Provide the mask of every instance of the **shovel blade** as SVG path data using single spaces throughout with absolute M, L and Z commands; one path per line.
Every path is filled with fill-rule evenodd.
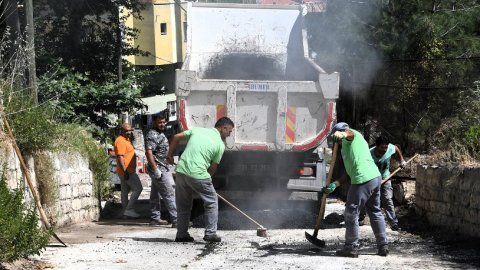
M 325 247 L 325 241 L 319 239 L 313 236 L 306 232 L 305 231 L 305 236 L 308 241 L 314 245 L 320 247 Z

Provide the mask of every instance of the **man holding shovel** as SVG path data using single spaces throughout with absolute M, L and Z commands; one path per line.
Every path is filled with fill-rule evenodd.
M 376 139 L 375 146 L 369 150 L 375 163 L 379 169 L 383 179 L 385 179 L 390 176 L 390 160 L 394 154 L 400 163 L 400 167 L 403 169 L 406 163 L 400 150 L 398 146 L 391 144 L 388 137 L 383 135 Z M 398 223 L 392 198 L 393 198 L 393 188 L 390 179 L 381 186 L 381 206 L 385 209 L 386 217 L 393 231 L 399 230 Z M 359 223 L 362 224 L 366 214 L 365 209 L 362 209 L 359 219 Z
M 387 256 L 389 251 L 385 228 L 385 221 L 380 206 L 380 190 L 382 177 L 370 154 L 368 144 L 361 134 L 357 131 L 349 128 L 348 123 L 340 122 L 335 125 L 332 131 L 334 140 L 342 145 L 341 152 L 346 171 L 351 180 L 351 185 L 348 192 L 344 213 L 346 229 L 345 236 L 345 243 L 344 248 L 336 251 L 336 256 L 353 257 L 358 257 L 359 237 L 359 225 L 358 221 L 360 209 L 365 207 L 370 218 L 372 227 L 376 240 L 379 256 Z M 340 181 L 335 181 L 323 188 L 323 193 L 331 193 L 340 185 Z
M 215 190 L 213 186 L 211 177 L 215 172 L 224 152 L 225 146 L 224 141 L 231 133 L 234 127 L 232 120 L 226 117 L 222 117 L 216 123 L 214 128 L 194 128 L 175 135 L 170 143 L 169 151 L 166 158 L 169 163 L 173 165 L 173 154 L 180 140 L 184 139 L 188 140 L 186 147 L 176 167 L 176 186 L 175 190 L 177 210 L 177 231 L 175 242 L 193 242 L 194 238 L 189 235 L 188 231 L 188 227 L 193 196 L 194 193 L 200 196 L 204 204 L 206 226 L 204 240 L 208 242 L 220 242 L 221 238 L 216 234 L 218 218 L 218 198 Z

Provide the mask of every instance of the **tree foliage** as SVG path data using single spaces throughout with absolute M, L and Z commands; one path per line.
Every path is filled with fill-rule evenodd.
M 105 130 L 115 124 L 109 117 L 111 115 L 117 115 L 124 111 L 131 112 L 136 108 L 142 108 L 143 105 L 140 99 L 140 92 L 139 88 L 135 87 L 135 83 L 132 79 L 128 78 L 120 82 L 108 82 L 98 83 L 91 80 L 85 75 L 71 72 L 66 68 L 57 66 L 56 68 L 41 77 L 39 87 L 39 100 L 43 102 L 49 102 L 54 111 L 57 116 L 57 120 L 67 123 L 73 122 L 96 127 Z
M 458 129 L 452 129 L 454 135 L 445 137 L 463 144 L 476 140 L 477 129 L 466 126 L 478 126 L 478 119 L 466 116 L 480 114 L 474 98 L 475 82 L 480 80 L 480 1 L 401 1 L 397 0 L 381 1 L 366 1 L 330 0 L 327 5 L 327 10 L 314 20 L 320 27 L 310 27 L 310 45 L 317 54 L 317 63 L 331 71 L 339 71 L 341 75 L 341 89 L 338 116 L 339 120 L 350 122 L 355 127 L 362 130 L 369 138 L 381 133 L 390 134 L 393 140 L 409 152 L 442 148 L 441 140 L 432 140 L 432 134 L 440 130 L 443 123 L 462 119 L 469 120 L 465 125 L 458 125 Z M 469 114 L 462 113 L 467 107 Z M 475 149 L 470 146 L 470 154 Z
M 109 1 L 105 0 L 43 0 L 34 2 L 35 8 L 37 64 L 40 75 L 47 73 L 51 65 L 58 64 L 71 68 L 75 72 L 86 74 L 93 81 L 98 82 L 111 81 L 118 78 L 119 60 L 123 70 L 128 72 L 126 62 L 121 56 L 143 53 L 137 48 L 132 46 L 127 42 L 135 37 L 138 31 L 125 26 L 126 17 L 119 12 L 123 10 L 129 10 L 133 16 L 139 16 L 139 11 L 143 6 L 142 1 L 128 0 Z

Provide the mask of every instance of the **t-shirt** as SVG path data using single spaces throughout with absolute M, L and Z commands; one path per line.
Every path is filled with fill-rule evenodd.
M 184 174 L 193 178 L 201 180 L 204 179 L 210 179 L 211 177 L 207 170 L 210 166 L 212 162 L 218 164 L 219 164 L 225 148 L 225 144 L 221 138 L 220 133 L 216 128 L 193 128 L 183 132 L 188 142 L 184 151 L 181 156 L 176 168 L 176 172 Z
M 383 154 L 380 158 L 375 155 L 375 151 L 376 147 L 371 148 L 370 151 L 372 157 L 381 174 L 382 174 L 382 178 L 384 179 L 390 175 L 390 164 L 391 156 L 395 154 L 395 146 L 392 144 L 388 144 L 387 150 L 384 155 Z
M 374 162 L 369 150 L 368 144 L 361 134 L 357 130 L 350 129 L 354 134 L 354 139 L 351 141 L 347 140 L 346 138 L 342 139 L 342 148 L 341 152 L 345 167 L 347 173 L 351 179 L 351 184 L 361 184 L 369 181 L 375 178 L 380 176 L 380 172 Z
M 150 129 L 147 133 L 145 137 L 145 150 L 151 150 L 155 160 L 156 164 L 164 168 L 168 168 L 166 161 L 166 156 L 168 152 L 169 148 L 168 140 L 167 139 L 163 132 L 159 131 L 155 129 Z
M 122 136 L 118 136 L 114 144 L 114 150 L 116 155 L 119 156 L 123 155 L 124 160 L 126 168 L 129 173 L 134 173 L 136 169 L 136 157 L 134 148 L 130 141 L 126 138 Z M 124 173 L 120 164 L 117 164 L 117 173 L 123 177 Z

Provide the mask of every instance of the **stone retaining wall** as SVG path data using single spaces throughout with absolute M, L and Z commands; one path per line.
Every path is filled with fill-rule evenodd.
M 425 214 L 430 224 L 448 229 L 463 235 L 469 236 L 480 237 L 480 168 L 450 168 L 434 166 L 417 165 L 417 176 L 415 201 L 416 209 L 421 213 Z
M 94 193 L 93 178 L 92 173 L 89 169 L 88 159 L 77 153 L 69 153 L 62 152 L 58 153 L 48 153 L 48 158 L 52 161 L 53 167 L 54 180 L 56 184 L 55 204 L 50 207 L 44 205 L 44 209 L 54 225 L 60 227 L 70 224 L 98 219 L 99 215 L 99 204 Z M 24 180 L 19 161 L 12 147 L 3 145 L 0 151 L 1 156 L 0 161 L 4 166 L 8 185 L 12 188 L 24 188 L 25 197 L 27 202 L 33 201 L 28 186 Z M 27 162 L 34 185 L 38 191 L 38 184 L 36 179 L 33 158 L 27 158 Z

